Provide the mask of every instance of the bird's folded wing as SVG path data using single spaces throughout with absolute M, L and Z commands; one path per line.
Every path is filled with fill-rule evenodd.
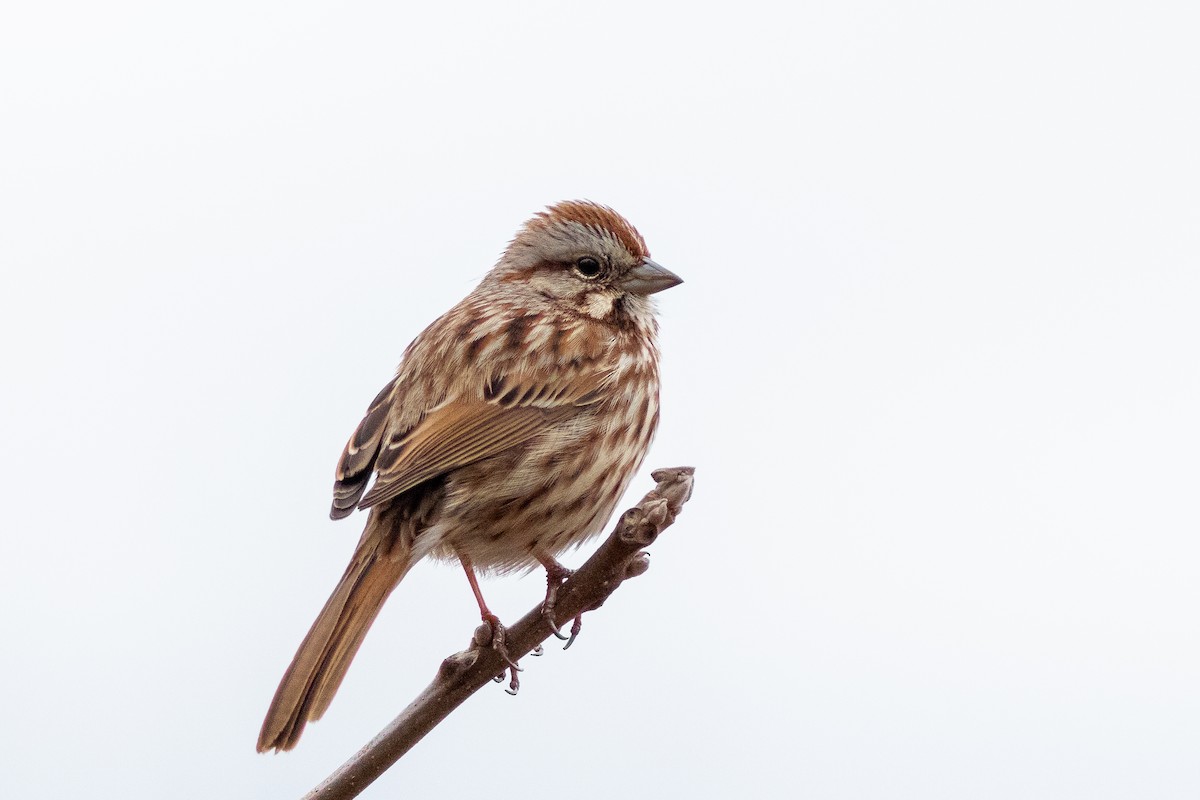
M 575 380 L 559 386 L 510 378 L 489 380 L 481 399 L 461 399 L 449 402 L 429 412 L 415 426 L 382 442 L 374 465 L 377 476 L 375 484 L 358 504 L 358 508 L 367 508 L 395 497 L 430 479 L 449 471 L 501 453 L 526 443 L 547 429 L 580 413 L 581 409 L 599 401 L 605 393 L 602 379 L 593 375 L 590 380 Z
M 403 438 L 382 448 L 376 463 L 377 481 L 359 503 L 359 508 L 367 508 L 395 497 L 425 481 L 451 470 L 497 454 L 528 441 L 548 426 L 577 412 L 575 408 L 503 407 L 481 402 L 457 402 L 446 405 L 429 414 Z

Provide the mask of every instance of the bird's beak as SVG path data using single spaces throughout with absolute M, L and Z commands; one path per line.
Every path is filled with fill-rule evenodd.
M 683 282 L 681 278 L 647 257 L 642 263 L 627 273 L 620 280 L 621 288 L 630 293 L 641 295 L 649 295 L 675 286 Z

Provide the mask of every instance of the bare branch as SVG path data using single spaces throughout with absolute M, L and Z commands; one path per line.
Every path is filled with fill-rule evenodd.
M 472 647 L 447 657 L 442 663 L 434 680 L 413 702 L 376 737 L 309 794 L 303 800 L 348 800 L 357 796 L 472 694 L 504 673 L 505 665 L 497 651 L 488 646 L 486 631 L 478 631 Z M 625 579 L 643 574 L 649 566 L 649 557 L 640 549 L 651 544 L 664 529 L 672 524 L 692 492 L 694 468 L 688 467 L 655 470 L 652 476 L 658 484 L 638 505 L 624 512 L 612 533 L 599 548 L 560 588 L 555 606 L 555 622 L 560 625 L 582 613 L 599 608 Z M 548 638 L 552 632 L 539 604 L 507 630 L 506 644 L 510 657 L 520 659 Z

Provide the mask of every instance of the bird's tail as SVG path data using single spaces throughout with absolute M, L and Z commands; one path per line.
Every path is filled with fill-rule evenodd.
M 319 719 L 327 709 L 362 641 L 385 601 L 413 565 L 410 549 L 377 534 L 370 521 L 350 564 L 303 641 L 281 681 L 265 718 L 257 744 L 258 752 L 291 750 L 297 743 L 307 722 Z

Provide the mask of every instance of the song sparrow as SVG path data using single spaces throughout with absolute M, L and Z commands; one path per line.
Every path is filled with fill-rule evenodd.
M 496 643 L 504 630 L 479 593 L 475 570 L 501 573 L 544 565 L 548 573 L 548 604 L 557 582 L 569 574 L 554 556 L 600 531 L 647 452 L 659 418 L 658 327 L 649 295 L 680 283 L 682 279 L 650 260 L 643 238 L 624 218 L 605 206 L 579 201 L 556 204 L 527 221 L 477 288 L 411 342 L 394 377 L 376 397 L 338 461 L 331 516 L 338 520 L 358 508 L 369 509 L 368 520 L 348 568 L 299 648 L 274 697 L 260 733 L 257 750 L 294 748 L 307 722 L 322 717 L 384 601 L 416 562 L 427 556 L 461 562 Z

